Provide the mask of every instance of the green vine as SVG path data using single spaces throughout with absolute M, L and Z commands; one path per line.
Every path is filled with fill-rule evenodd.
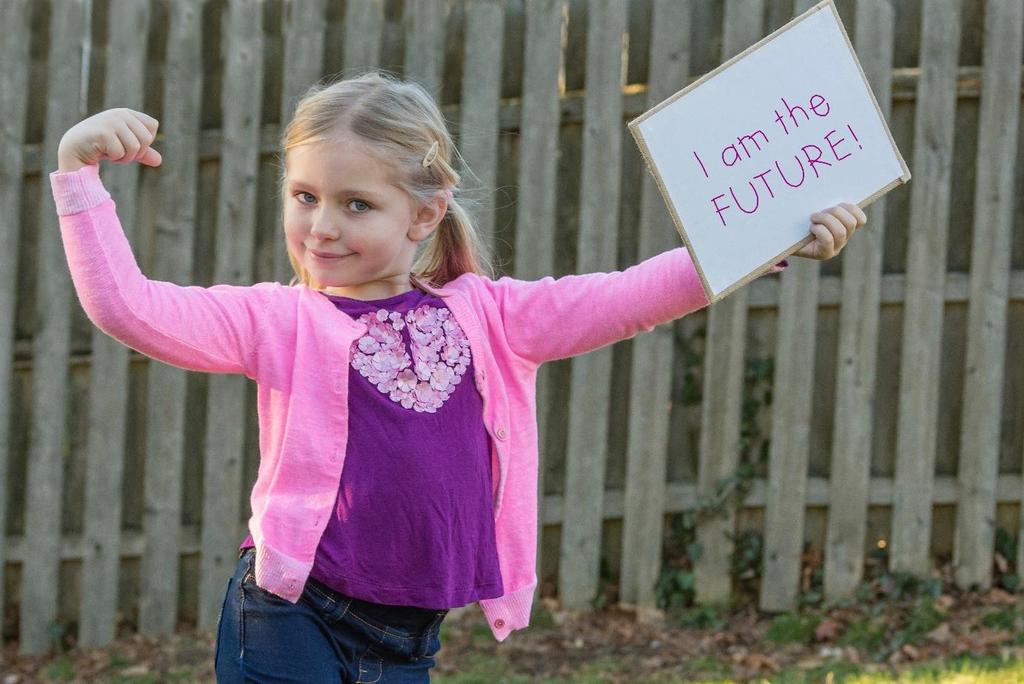
M 692 606 L 694 602 L 694 567 L 704 551 L 695 536 L 698 525 L 709 518 L 722 515 L 728 509 L 738 510 L 746 498 L 756 477 L 765 475 L 770 440 L 761 428 L 761 416 L 772 400 L 771 388 L 774 371 L 774 359 L 769 357 L 749 359 L 745 365 L 741 429 L 737 450 L 740 461 L 733 472 L 717 481 L 712 494 L 700 496 L 694 507 L 671 519 L 665 543 L 664 561 L 656 590 L 657 607 L 667 610 Z M 683 364 L 683 384 L 675 400 L 684 405 L 695 405 L 701 403 L 703 381 L 702 372 L 703 348 L 706 341 L 706 327 L 700 327 L 689 337 L 681 339 L 677 354 Z M 762 539 L 760 534 L 749 531 L 733 536 L 734 548 L 731 560 L 731 575 L 742 587 L 756 582 L 760 575 Z M 703 613 L 695 619 L 706 621 L 713 619 Z

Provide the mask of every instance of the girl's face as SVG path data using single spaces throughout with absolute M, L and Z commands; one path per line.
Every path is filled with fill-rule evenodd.
M 421 206 L 393 182 L 391 167 L 370 153 L 368 145 L 348 132 L 327 141 L 321 141 L 292 148 L 286 154 L 286 190 L 283 217 L 287 246 L 292 255 L 309 273 L 312 279 L 328 293 L 364 300 L 383 299 L 412 289 L 409 277 L 417 244 L 428 237 L 446 213 L 446 200 L 443 193 Z

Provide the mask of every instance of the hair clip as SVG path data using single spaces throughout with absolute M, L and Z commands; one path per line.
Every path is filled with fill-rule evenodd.
M 437 157 L 439 146 L 438 142 L 435 140 L 431 145 L 424 157 L 421 163 L 424 168 L 429 167 Z

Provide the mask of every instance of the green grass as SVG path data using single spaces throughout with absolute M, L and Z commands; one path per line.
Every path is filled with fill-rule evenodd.
M 773 619 L 766 635 L 767 640 L 777 643 L 809 643 L 820 620 L 819 616 L 809 615 L 800 615 L 785 613 L 777 616 Z
M 831 672 L 834 684 L 1007 684 L 1024 682 L 1024 661 L 1002 661 L 996 657 L 984 658 L 963 657 L 946 661 L 922 664 L 908 668 L 897 674 L 876 664 L 871 672 L 861 665 L 838 661 L 824 664 L 812 669 L 787 669 L 773 676 L 755 681 L 759 684 L 821 684 Z M 589 663 L 568 678 L 550 678 L 539 680 L 515 672 L 510 663 L 500 658 L 474 657 L 464 663 L 464 671 L 454 676 L 432 675 L 432 680 L 442 684 L 561 684 L 603 684 L 612 680 L 608 675 L 616 672 L 620 678 L 632 665 L 606 658 Z M 645 684 L 684 684 L 690 682 L 705 684 L 736 684 L 737 680 L 725 676 L 729 669 L 727 664 L 706 656 L 687 663 L 688 677 L 667 675 L 638 677 L 635 681 Z
M 996 658 L 975 659 L 971 658 L 959 658 L 940 663 L 931 663 L 917 666 L 900 674 L 895 678 L 890 673 L 866 674 L 854 674 L 847 678 L 836 679 L 837 684 L 879 684 L 883 682 L 894 682 L 898 684 L 1008 684 L 1024 681 L 1024 661 L 1014 661 L 1004 662 Z
M 841 635 L 838 640 L 838 644 L 844 646 L 851 646 L 869 652 L 874 652 L 883 644 L 886 632 L 886 626 L 881 620 L 867 617 L 862 617 L 855 620 Z

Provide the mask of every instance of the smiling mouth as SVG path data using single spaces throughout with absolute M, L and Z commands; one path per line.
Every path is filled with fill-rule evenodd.
M 333 260 L 343 258 L 350 255 L 352 253 L 343 255 L 339 254 L 328 254 L 320 253 L 314 250 L 310 250 L 311 254 L 316 257 L 323 260 Z

